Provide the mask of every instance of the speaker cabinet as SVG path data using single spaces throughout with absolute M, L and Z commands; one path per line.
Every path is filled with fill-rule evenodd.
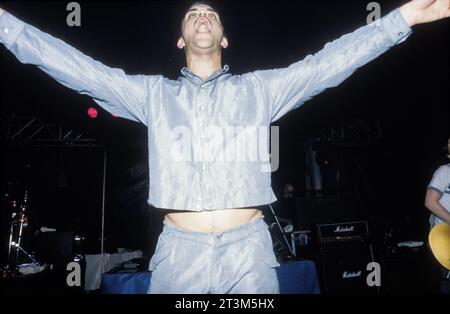
M 326 294 L 376 294 L 380 291 L 378 287 L 370 287 L 367 283 L 367 277 L 372 272 L 367 270 L 368 263 L 375 262 L 371 244 L 363 242 L 352 242 L 350 243 L 342 243 L 320 247 L 320 272 L 322 291 Z

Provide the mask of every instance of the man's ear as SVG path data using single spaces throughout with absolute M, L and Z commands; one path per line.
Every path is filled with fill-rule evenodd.
M 221 45 L 223 48 L 227 48 L 229 44 L 228 41 L 229 40 L 225 37 L 223 37 L 221 41 Z
M 186 45 L 184 40 L 183 37 L 181 37 L 178 39 L 177 46 L 180 49 L 184 49 Z

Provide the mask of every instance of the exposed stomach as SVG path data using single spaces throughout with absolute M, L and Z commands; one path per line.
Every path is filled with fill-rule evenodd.
M 243 209 L 225 209 L 210 211 L 195 212 L 191 211 L 176 212 L 172 211 L 166 214 L 164 220 L 167 223 L 186 230 L 205 233 L 219 233 L 250 222 L 258 218 L 263 216 L 262 211 L 256 208 L 248 208 Z

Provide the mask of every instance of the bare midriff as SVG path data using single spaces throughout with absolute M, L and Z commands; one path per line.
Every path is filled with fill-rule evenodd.
M 250 222 L 258 218 L 263 216 L 262 211 L 256 208 L 246 208 L 244 209 L 225 209 L 210 211 L 203 211 L 199 212 L 187 211 L 178 212 L 174 211 L 168 211 L 164 220 L 167 223 L 186 230 L 205 233 L 219 233 Z

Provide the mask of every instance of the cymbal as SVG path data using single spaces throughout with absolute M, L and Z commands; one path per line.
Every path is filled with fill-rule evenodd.
M 450 225 L 445 223 L 434 226 L 429 235 L 429 243 L 432 251 L 435 257 L 442 266 L 449 270 L 450 270 Z

